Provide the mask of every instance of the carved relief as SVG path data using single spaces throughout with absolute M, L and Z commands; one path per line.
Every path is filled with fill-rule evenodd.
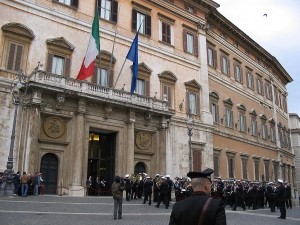
M 55 139 L 60 137 L 64 134 L 66 127 L 65 123 L 61 118 L 53 116 L 50 116 L 45 119 L 43 126 L 44 131 L 47 136 L 51 138 L 55 138 Z
M 136 146 L 139 148 L 137 149 L 143 150 L 147 150 L 151 147 L 152 141 L 152 137 L 150 133 L 149 132 L 141 131 L 137 133 L 135 138 Z

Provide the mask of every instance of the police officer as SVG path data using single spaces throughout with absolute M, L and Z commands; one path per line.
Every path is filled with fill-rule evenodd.
M 285 187 L 283 185 L 283 180 L 279 179 L 278 180 L 278 186 L 276 190 L 277 196 L 278 207 L 280 208 L 280 213 L 281 213 L 280 217 L 277 218 L 281 219 L 286 219 L 286 212 L 285 203 L 286 199 L 285 192 Z
M 211 179 L 210 177 L 213 172 L 213 169 L 207 169 L 201 172 L 190 172 L 186 175 L 191 178 L 191 185 L 193 189 L 193 193 L 188 197 L 180 201 L 175 203 L 172 210 L 170 218 L 169 225 L 193 225 L 204 224 L 205 220 L 205 224 L 214 225 L 226 225 L 226 218 L 224 206 L 221 199 L 216 199 L 209 197 L 211 190 Z

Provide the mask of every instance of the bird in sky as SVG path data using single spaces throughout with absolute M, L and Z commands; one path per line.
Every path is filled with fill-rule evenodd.
M 267 16 L 266 12 L 265 14 L 262 15 L 264 16 L 268 17 Z

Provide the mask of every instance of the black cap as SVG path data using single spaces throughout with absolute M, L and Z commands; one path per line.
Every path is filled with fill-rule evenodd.
M 190 172 L 186 175 L 192 179 L 195 178 L 199 178 L 203 177 L 204 178 L 209 178 L 207 179 L 211 180 L 211 176 L 210 178 L 211 174 L 215 171 L 209 168 L 205 169 L 204 171 L 200 172 Z

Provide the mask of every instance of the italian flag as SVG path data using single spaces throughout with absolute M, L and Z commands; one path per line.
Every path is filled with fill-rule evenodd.
M 82 65 L 78 75 L 76 79 L 80 80 L 84 80 L 90 76 L 94 75 L 94 66 L 95 60 L 100 50 L 99 28 L 98 8 L 99 7 L 96 7 L 95 14 L 92 26 L 92 30 L 88 45 L 87 51 L 82 63 Z

